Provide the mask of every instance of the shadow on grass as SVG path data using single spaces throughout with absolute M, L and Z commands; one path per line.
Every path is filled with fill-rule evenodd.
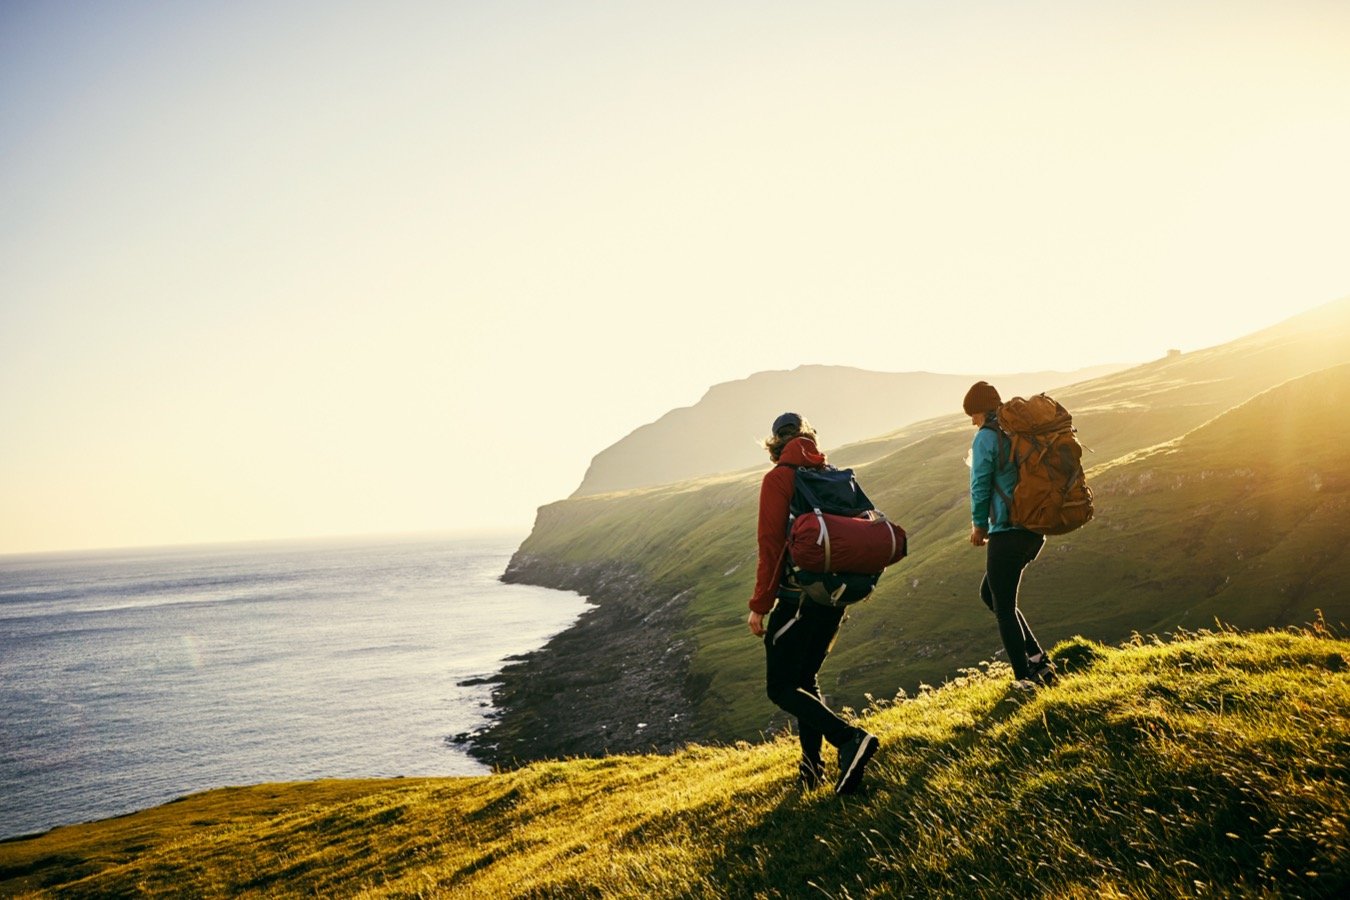
M 722 852 L 713 860 L 708 883 L 719 887 L 724 896 L 846 896 L 848 891 L 865 889 L 884 876 L 870 873 L 866 861 L 880 854 L 904 854 L 907 835 L 896 830 L 912 820 L 903 815 L 916 797 L 928 792 L 930 778 L 974 751 L 989 730 L 1016 713 L 1023 701 L 1010 690 L 973 722 L 946 740 L 932 741 L 912 737 L 882 738 L 881 748 L 869 764 L 868 774 L 857 794 L 836 796 L 830 783 L 807 793 L 796 787 L 795 769 L 785 772 L 778 801 L 746 828 L 724 832 Z

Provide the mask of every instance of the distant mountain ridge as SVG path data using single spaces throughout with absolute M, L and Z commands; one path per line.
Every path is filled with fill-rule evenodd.
M 737 470 L 761 463 L 765 457 L 757 441 L 766 435 L 770 423 L 780 413 L 791 409 L 805 416 L 820 433 L 823 445 L 833 448 L 895 430 L 913 422 L 960 410 L 960 400 L 974 380 L 992 380 L 1006 396 L 1034 394 L 1114 373 L 1128 367 L 1119 363 L 1066 372 L 1048 371 L 1008 375 L 974 375 L 919 372 L 887 373 L 842 366 L 804 365 L 791 370 L 762 371 L 746 378 L 713 386 L 695 405 L 671 410 L 654 422 L 644 425 L 596 455 L 573 497 L 654 486 Z

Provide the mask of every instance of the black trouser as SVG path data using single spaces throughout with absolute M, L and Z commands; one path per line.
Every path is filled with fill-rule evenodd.
M 799 602 L 780 600 L 768 618 L 765 637 L 767 694 L 774 704 L 798 719 L 800 741 L 804 757 L 819 761 L 823 738 L 838 748 L 853 736 L 855 729 L 827 707 L 821 696 L 817 674 L 832 646 L 845 614 L 844 608 L 830 608 L 803 599 Z
M 982 601 L 996 614 L 1000 635 L 1016 679 L 1027 678 L 1031 672 L 1028 657 L 1042 652 L 1017 604 L 1018 590 L 1024 567 L 1037 557 L 1044 544 L 1044 536 L 1020 529 L 989 534 L 987 541 L 987 569 L 980 588 Z

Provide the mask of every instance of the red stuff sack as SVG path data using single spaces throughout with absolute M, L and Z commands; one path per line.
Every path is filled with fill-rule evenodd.
M 905 557 L 907 553 L 907 538 L 904 529 L 874 511 L 853 517 L 813 511 L 796 516 L 788 538 L 788 553 L 795 568 L 808 572 L 835 573 L 879 574 L 888 566 Z

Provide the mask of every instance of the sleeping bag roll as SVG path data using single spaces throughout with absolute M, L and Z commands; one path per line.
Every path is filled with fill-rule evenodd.
M 881 572 L 888 566 L 902 559 L 907 554 L 907 541 L 904 529 L 876 513 L 853 517 L 810 511 L 800 515 L 793 521 L 788 541 L 788 552 L 794 566 L 802 570 L 815 572 L 872 574 Z

